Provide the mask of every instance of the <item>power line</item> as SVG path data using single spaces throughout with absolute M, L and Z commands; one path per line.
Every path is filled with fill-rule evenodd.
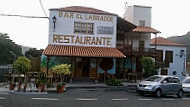
M 41 0 L 39 0 L 41 7 L 46 17 L 47 16 L 48 17 L 45 11 L 42 3 Z
M 29 18 L 48 18 L 50 17 L 46 17 L 34 16 L 29 16 L 19 15 L 7 14 L 0 14 L 0 16 L 12 16 L 16 17 Z

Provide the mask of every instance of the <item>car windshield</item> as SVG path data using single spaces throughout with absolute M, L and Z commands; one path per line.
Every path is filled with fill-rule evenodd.
M 146 81 L 150 81 L 157 82 L 161 80 L 163 78 L 159 76 L 153 76 L 147 79 L 146 80 Z
M 187 78 L 183 80 L 183 83 L 190 83 L 190 78 L 187 79 Z

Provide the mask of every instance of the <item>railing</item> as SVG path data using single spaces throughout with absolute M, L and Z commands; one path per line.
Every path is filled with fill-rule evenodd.
M 117 44 L 117 48 L 126 55 L 142 55 L 151 56 L 155 54 L 155 49 L 153 48 L 146 48 L 132 47 L 132 45 L 127 45 Z

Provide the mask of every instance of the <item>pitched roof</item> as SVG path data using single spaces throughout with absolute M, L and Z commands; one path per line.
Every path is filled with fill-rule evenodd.
M 150 27 L 146 27 L 138 26 L 137 28 L 133 29 L 133 32 L 137 32 L 148 33 L 162 33 L 160 31 L 156 30 L 155 29 Z
M 113 15 L 118 16 L 115 14 L 111 13 L 101 10 L 100 10 L 93 8 L 86 7 L 80 6 L 70 6 L 72 7 L 58 8 L 53 8 L 49 10 L 58 10 L 72 12 L 86 13 L 97 14 L 109 15 Z
M 104 57 L 109 58 L 113 57 L 117 58 L 124 57 L 126 56 L 117 49 L 118 48 L 102 47 L 91 47 L 81 46 L 77 46 L 61 45 L 53 45 L 49 44 L 43 52 L 42 54 L 50 56 L 70 56 L 87 57 Z
M 180 44 L 169 40 L 162 37 L 158 37 L 155 39 L 156 38 L 151 39 L 151 45 L 155 45 L 155 41 L 157 38 L 157 44 L 156 42 L 157 45 L 168 46 L 182 46 L 182 47 L 187 45 L 183 44 Z

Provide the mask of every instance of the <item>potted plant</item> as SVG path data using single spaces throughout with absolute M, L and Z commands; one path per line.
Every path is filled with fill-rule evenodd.
M 43 92 L 45 92 L 45 85 L 47 80 L 47 76 L 46 76 L 45 72 L 41 71 L 38 76 L 38 91 Z
M 19 57 L 14 63 L 13 65 L 14 67 L 19 73 L 24 75 L 25 79 L 24 80 L 24 84 L 25 82 L 24 86 L 27 86 L 26 74 L 31 68 L 31 63 L 29 62 L 31 62 L 28 58 L 24 57 Z M 26 87 L 25 88 L 26 90 Z
M 15 83 L 13 82 L 12 81 L 9 85 L 9 90 L 14 90 L 15 86 Z
M 66 75 L 70 75 L 71 73 L 70 69 L 71 65 L 69 64 L 70 65 L 66 64 L 62 64 L 58 65 L 52 68 L 53 72 L 59 76 L 60 78 L 60 83 L 58 83 L 57 88 L 58 91 L 58 87 L 60 89 L 62 89 L 62 93 L 64 91 L 65 87 L 64 79 Z M 61 84 L 61 88 L 60 86 Z
M 20 92 L 21 88 L 22 82 L 18 82 L 17 87 L 18 88 L 17 91 Z
M 62 93 L 64 91 L 62 87 L 62 84 L 57 84 L 57 91 L 58 93 Z

